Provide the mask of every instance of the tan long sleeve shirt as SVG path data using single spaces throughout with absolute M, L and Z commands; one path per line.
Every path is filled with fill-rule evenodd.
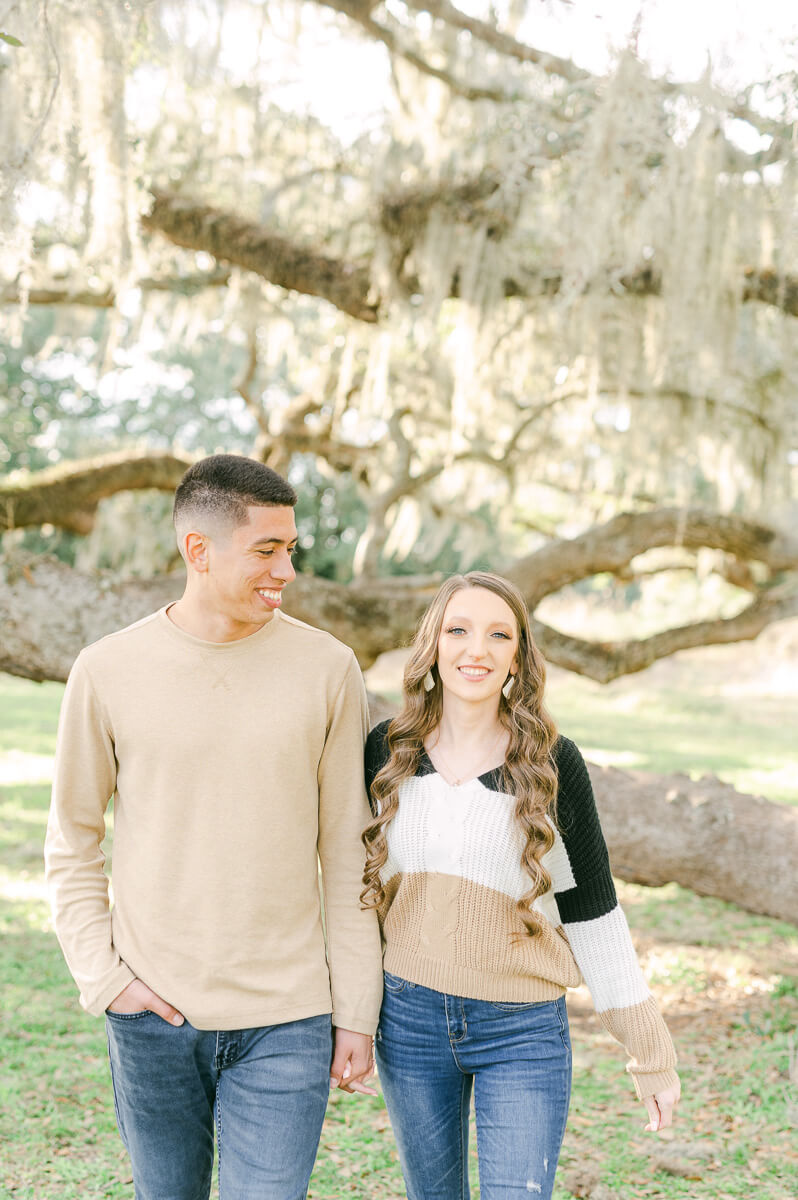
M 362 748 L 367 726 L 364 685 L 353 653 L 332 636 L 277 612 L 257 633 L 239 641 L 209 644 L 183 632 L 161 611 L 84 649 L 76 662 L 66 688 L 59 730 L 54 788 L 46 845 L 46 868 L 57 934 L 87 1010 L 99 1015 L 134 977 L 138 977 L 201 1029 L 232 1029 L 274 1024 L 332 1012 L 336 1026 L 368 1034 L 375 1030 L 381 998 L 381 961 L 377 918 L 358 904 L 364 854 L 359 834 L 369 815 L 363 783 Z M 114 797 L 113 909 L 100 850 L 107 806 Z M 318 861 L 323 869 L 324 931 L 318 882 Z

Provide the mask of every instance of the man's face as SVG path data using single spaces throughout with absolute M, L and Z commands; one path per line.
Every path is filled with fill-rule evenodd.
M 208 538 L 206 599 L 215 615 L 230 623 L 239 636 L 245 636 L 270 620 L 274 611 L 281 607 L 283 589 L 296 575 L 291 559 L 296 545 L 297 535 L 293 507 L 248 506 L 248 522 Z

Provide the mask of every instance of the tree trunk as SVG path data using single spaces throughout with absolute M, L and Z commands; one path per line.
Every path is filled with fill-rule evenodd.
M 59 562 L 38 558 L 29 561 L 15 556 L 0 562 L 0 670 L 32 679 L 64 679 L 81 647 L 146 615 L 183 592 L 183 576 L 117 581 L 117 576 L 77 571 Z M 364 670 L 382 653 L 408 643 L 439 581 L 436 577 L 424 582 L 391 578 L 345 584 L 300 574 L 286 593 L 286 612 L 328 631 L 353 648 Z M 641 639 L 603 643 L 568 636 L 532 618 L 533 634 L 543 654 L 552 663 L 603 683 L 644 669 L 657 660 L 681 649 L 753 639 L 771 622 L 798 614 L 798 587 L 792 580 L 759 593 L 737 616 L 689 624 Z M 548 570 L 552 592 L 558 590 L 561 571 L 568 572 L 573 542 L 559 541 L 560 555 L 552 555 L 548 546 L 541 551 L 541 575 Z M 513 580 L 517 579 L 512 565 L 506 573 Z
M 589 769 L 614 874 L 626 881 L 656 886 L 673 881 L 700 894 L 720 898 L 753 912 L 798 923 L 798 809 L 745 794 L 709 775 L 696 782 L 682 774 L 659 776 L 589 765 Z
M 15 557 L 0 561 L 0 670 L 32 680 L 65 680 L 73 662 L 82 647 L 141 618 L 181 596 L 185 581 L 182 571 L 153 579 L 130 579 L 115 583 L 116 575 L 81 572 L 55 560 L 37 557 L 30 560 Z M 406 641 L 430 597 L 425 591 L 397 593 L 384 589 L 344 585 L 308 575 L 300 575 L 291 583 L 284 608 L 292 616 L 325 629 L 354 648 L 362 665 L 367 668 L 385 649 L 392 649 Z

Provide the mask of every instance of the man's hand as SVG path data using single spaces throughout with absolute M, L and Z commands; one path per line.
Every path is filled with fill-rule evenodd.
M 645 1131 L 657 1132 L 671 1125 L 673 1109 L 680 1097 L 680 1088 L 677 1084 L 643 1100 L 649 1115 L 649 1122 L 645 1127 Z
M 330 1073 L 330 1085 L 351 1093 L 356 1092 L 367 1095 L 377 1095 L 376 1090 L 366 1085 L 365 1081 L 374 1073 L 373 1041 L 370 1036 L 339 1028 L 334 1029 L 334 1050 Z
M 170 1005 L 139 979 L 134 979 L 119 994 L 108 1007 L 108 1011 L 122 1014 L 139 1012 L 147 1010 L 151 1011 L 172 1025 L 179 1026 L 184 1023 L 184 1017 L 175 1008 Z

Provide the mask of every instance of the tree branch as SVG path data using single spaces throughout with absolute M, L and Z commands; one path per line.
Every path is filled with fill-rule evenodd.
M 362 260 L 356 264 L 319 254 L 258 224 L 247 222 L 235 215 L 164 193 L 157 193 L 151 213 L 143 219 L 146 228 L 158 231 L 180 246 L 208 252 L 220 260 L 231 262 L 287 289 L 324 298 L 344 312 L 371 324 L 379 319 L 381 300 L 372 290 L 370 262 Z M 788 314 L 798 316 L 798 277 L 781 275 L 772 271 L 746 268 L 741 283 L 743 301 L 756 300 L 779 307 Z M 503 289 L 506 297 L 555 296 L 562 287 L 562 273 L 534 271 L 504 279 Z M 618 276 L 606 275 L 607 290 L 638 297 L 660 294 L 662 281 L 654 267 L 648 266 Z M 420 284 L 414 277 L 402 280 L 407 293 L 417 292 Z M 395 223 L 397 210 L 387 200 L 382 207 Z M 457 297 L 460 287 L 456 277 L 449 286 L 450 296 Z M 490 178 L 481 183 L 485 195 L 489 194 Z M 459 203 L 464 203 L 465 194 L 455 189 Z M 426 197 L 419 202 L 421 212 L 428 201 Z
M 798 538 L 737 517 L 706 512 L 665 509 L 644 513 L 622 514 L 576 538 L 556 540 L 504 570 L 521 589 L 533 613 L 543 598 L 572 583 L 604 571 L 623 578 L 632 559 L 657 546 L 673 546 L 691 550 L 707 547 L 724 551 L 740 567 L 742 584 L 753 590 L 753 578 L 742 566 L 753 561 L 764 564 L 772 574 L 798 571 Z M 109 590 L 101 577 L 72 572 L 61 564 L 46 566 L 36 562 L 21 573 L 12 570 L 0 584 L 0 605 L 7 641 L 0 668 L 35 678 L 62 678 L 63 663 L 81 648 L 75 630 L 87 641 L 140 616 L 163 594 L 164 582 L 157 580 L 115 585 L 120 607 L 107 613 L 108 628 L 93 619 L 94 590 Z M 122 490 L 153 487 L 171 491 L 191 461 L 175 455 L 114 455 L 39 473 L 25 481 L 0 487 L 2 528 L 48 523 L 83 532 L 91 527 L 98 500 Z M 628 642 L 593 642 L 571 637 L 535 620 L 534 627 L 543 652 L 551 662 L 602 682 L 644 669 L 656 660 L 688 647 L 752 639 L 772 622 L 798 613 L 798 588 L 794 576 L 775 586 L 759 586 L 751 603 L 735 617 L 694 623 Z M 407 641 L 430 595 L 428 584 L 408 586 L 397 580 L 371 579 L 348 585 L 307 577 L 291 586 L 289 612 L 331 631 L 352 646 L 365 666 L 381 653 Z M 66 571 L 58 587 L 60 620 L 74 629 L 63 647 L 48 648 L 54 634 L 49 592 L 45 605 L 38 572 Z M 381 507 L 435 478 L 437 466 L 412 477 L 405 472 L 398 488 L 385 488 Z M 324 439 L 307 447 L 314 454 L 324 449 Z M 128 595 L 143 607 L 134 615 Z M 36 618 L 38 600 L 45 606 Z
M 673 546 L 695 549 L 707 547 L 722 550 L 741 560 L 763 562 L 772 572 L 798 570 L 798 538 L 735 516 L 695 510 L 664 508 L 642 513 L 623 513 L 573 539 L 555 541 L 511 565 L 506 572 L 521 589 L 533 611 L 543 598 L 568 585 L 598 573 L 618 574 L 635 557 L 654 547 Z
M 557 665 L 604 684 L 622 676 L 642 671 L 658 660 L 682 650 L 717 644 L 726 644 L 755 639 L 770 623 L 798 615 L 798 588 L 793 580 L 782 587 L 765 592 L 734 617 L 693 623 L 663 631 L 644 639 L 615 642 L 592 643 L 569 636 L 533 619 L 532 623 L 534 636 L 546 658 Z
M 354 263 L 320 254 L 298 245 L 260 225 L 253 224 L 228 213 L 165 193 L 154 193 L 154 203 L 150 213 L 142 218 L 144 228 L 161 233 L 174 243 L 195 250 L 203 250 L 217 258 L 247 269 L 279 286 L 328 300 L 341 310 L 365 322 L 375 323 L 378 315 L 377 305 L 370 299 L 370 272 L 368 264 Z
M 108 287 L 98 290 L 89 286 L 83 281 L 68 283 L 53 280 L 51 284 L 38 285 L 27 290 L 15 283 L 0 291 L 0 304 L 27 302 L 33 305 L 78 305 L 86 307 L 111 308 L 116 304 L 118 298 L 114 288 Z M 230 282 L 231 271 L 216 266 L 212 271 L 156 277 L 143 277 L 132 285 L 144 291 L 159 291 L 192 296 L 207 288 L 226 286 Z
M 173 490 L 193 459 L 173 454 L 132 453 L 125 451 L 105 457 L 69 463 L 33 474 L 19 482 L 0 481 L 0 531 L 47 524 L 82 534 L 88 533 L 93 528 L 98 502 L 121 491 L 148 489 Z
M 500 30 L 493 24 L 468 15 L 447 0 L 404 0 L 405 6 L 412 11 L 427 13 L 450 28 L 463 31 L 505 56 L 539 67 L 544 72 L 586 89 L 589 94 L 595 94 L 602 79 L 567 59 L 526 44 Z M 718 91 L 713 99 L 719 112 L 729 118 L 746 122 L 763 135 L 772 136 L 773 144 L 766 150 L 749 155 L 727 141 L 727 169 L 736 171 L 755 170 L 784 158 L 793 137 L 792 126 L 758 112 L 750 106 L 746 98 L 726 96 Z M 473 89 L 413 52 L 403 51 L 400 41 L 392 31 L 374 21 L 372 14 L 379 4 L 364 0 L 316 0 L 320 5 L 344 14 L 361 26 L 365 32 L 383 42 L 395 53 L 401 54 L 421 71 L 440 79 L 456 93 L 468 99 L 488 98 L 499 101 L 513 100 L 514 96 L 491 89 Z M 699 92 L 696 84 L 658 78 L 656 82 L 665 95 L 690 95 Z M 703 101 L 705 86 L 702 82 L 699 99 Z
M 578 67 L 571 61 L 537 49 L 519 41 L 510 35 L 503 33 L 492 24 L 467 15 L 446 0 L 402 0 L 407 7 L 416 11 L 425 12 L 451 27 L 464 31 L 503 54 L 523 62 L 533 63 L 549 74 L 557 75 L 571 83 L 597 82 L 590 72 Z
M 354 21 L 368 34 L 385 45 L 391 53 L 403 58 L 421 72 L 444 83 L 456 94 L 470 101 L 487 99 L 496 102 L 506 102 L 515 99 L 513 95 L 500 89 L 476 86 L 464 82 L 442 68 L 436 67 L 421 55 L 403 42 L 401 38 L 390 28 L 374 20 L 370 12 L 375 5 L 366 5 L 348 0 L 315 0 L 321 6 L 330 8 L 347 16 Z

